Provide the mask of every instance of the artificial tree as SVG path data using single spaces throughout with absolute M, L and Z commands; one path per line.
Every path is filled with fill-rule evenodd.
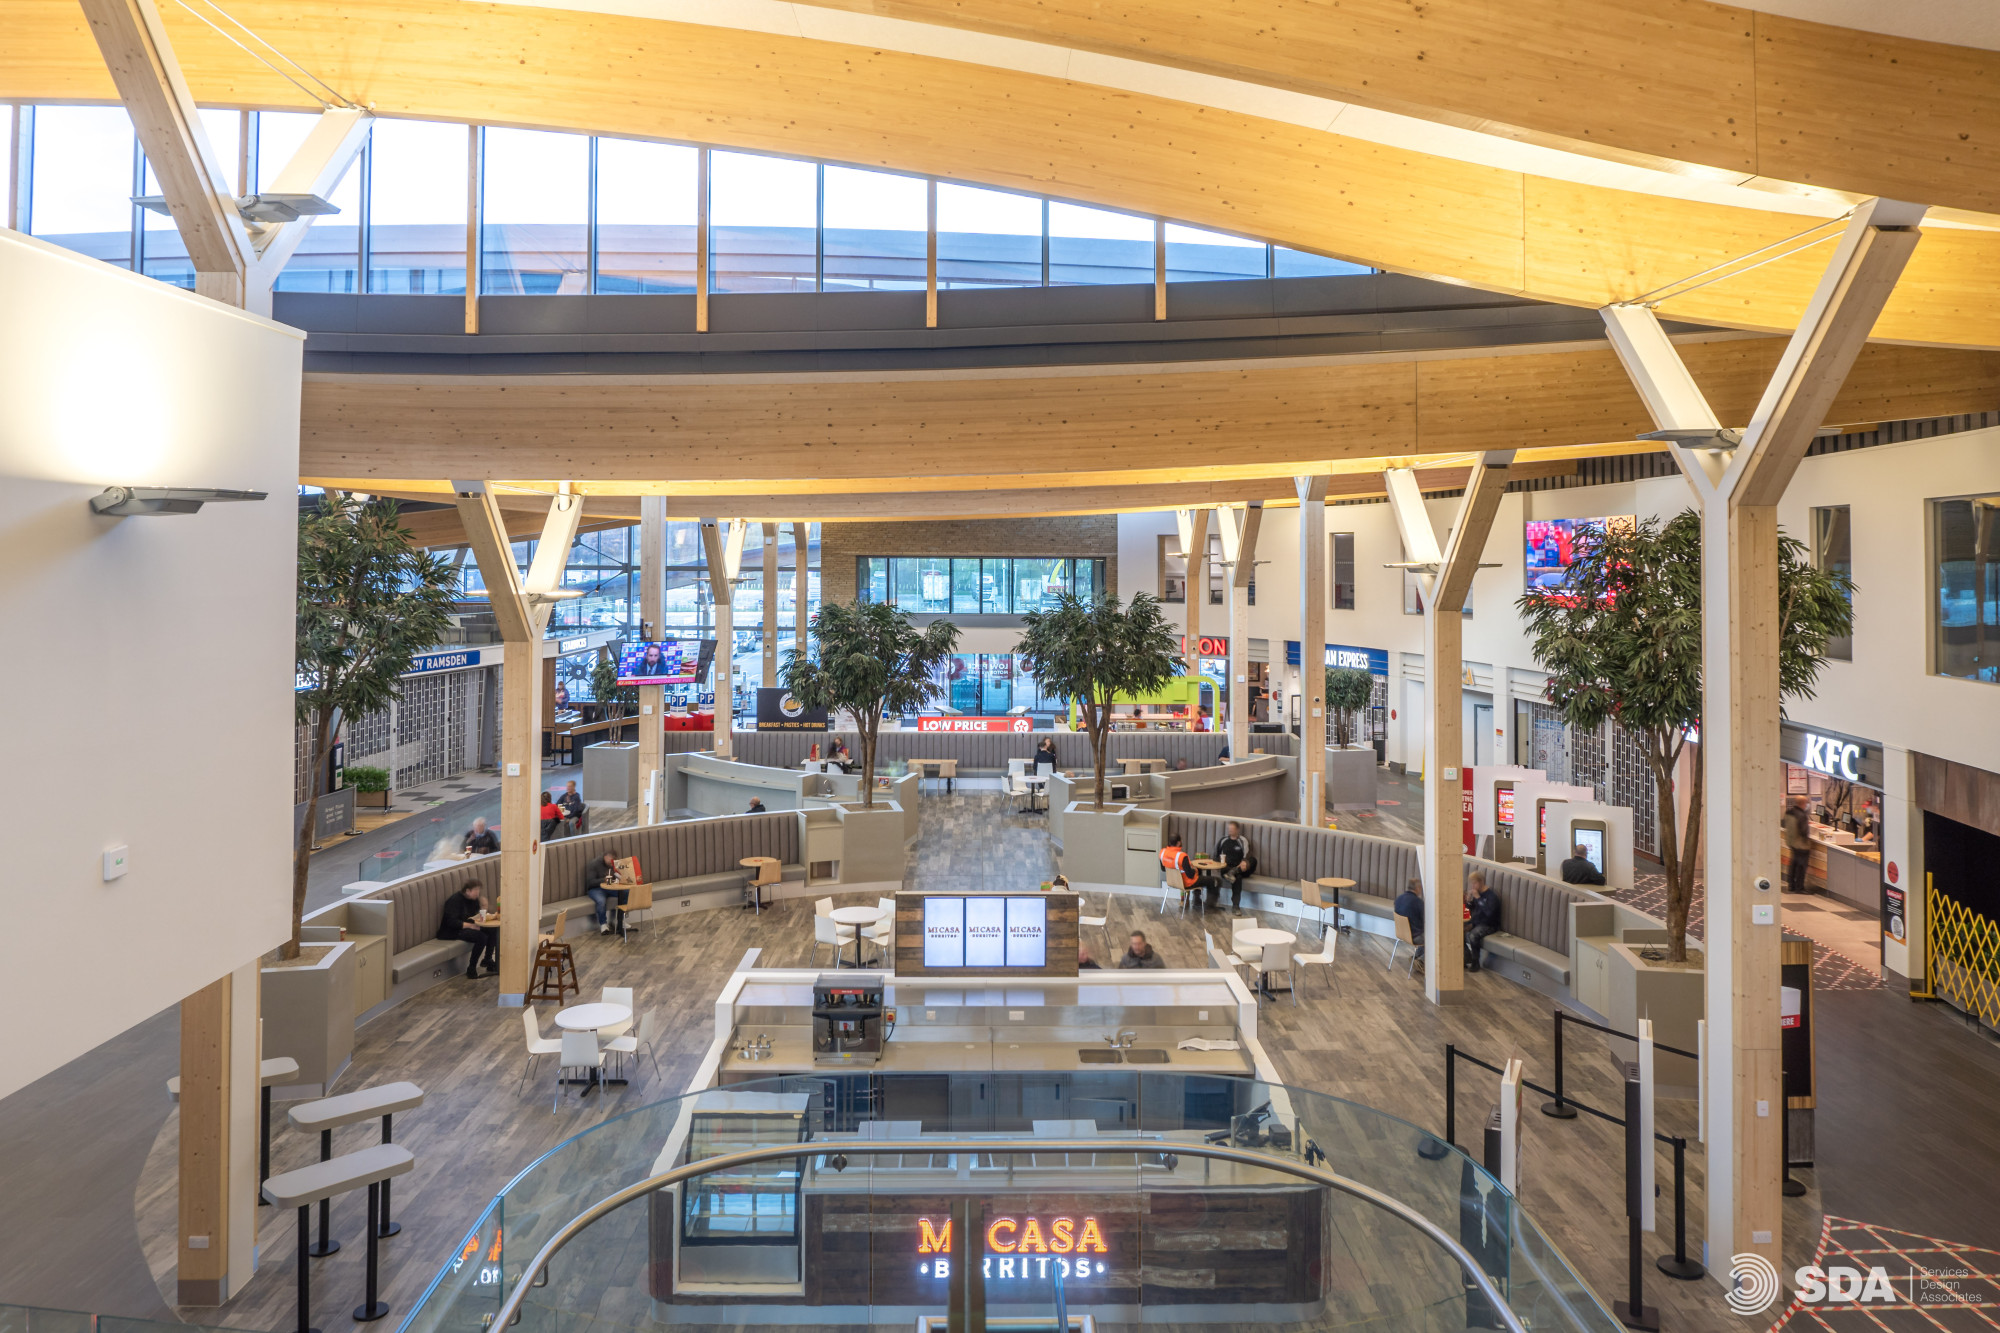
M 1355 668 L 1326 668 L 1324 682 L 1324 702 L 1334 727 L 1336 745 L 1343 750 L 1353 743 L 1354 714 L 1368 708 L 1373 702 L 1374 676 L 1367 671 Z
M 1579 534 L 1573 560 L 1557 587 L 1533 590 L 1518 601 L 1536 660 L 1550 674 L 1545 695 L 1570 725 L 1592 731 L 1611 718 L 1641 739 L 1654 780 L 1661 855 L 1667 888 L 1667 930 L 1670 961 L 1686 961 L 1685 939 L 1703 816 L 1704 752 L 1696 745 L 1686 829 L 1676 827 L 1676 771 L 1689 735 L 1700 728 L 1702 713 L 1702 628 L 1700 519 L 1691 509 L 1668 520 L 1588 529 Z M 1777 551 L 1780 622 L 1779 681 L 1781 698 L 1811 698 L 1830 637 L 1852 633 L 1851 579 L 1814 568 L 1803 545 L 1780 532 Z
M 381 709 L 401 697 L 400 679 L 418 653 L 436 646 L 449 626 L 458 573 L 451 563 L 410 545 L 410 533 L 399 525 L 397 503 L 383 498 L 362 503 L 345 493 L 329 492 L 299 519 L 297 574 L 295 719 L 311 727 L 311 794 L 295 842 L 291 937 L 279 953 L 284 960 L 298 957 L 322 773 L 333 742 L 336 717 L 354 718 Z
M 1103 810 L 1108 737 L 1114 697 L 1157 691 L 1172 677 L 1180 659 L 1176 630 L 1162 617 L 1157 599 L 1141 591 L 1123 609 L 1114 595 L 1091 601 L 1066 593 L 1055 594 L 1053 609 L 1027 613 L 1016 651 L 1026 672 L 1037 679 L 1044 694 L 1077 701 L 1093 749 L 1095 808 Z
M 900 714 L 930 702 L 943 691 L 938 678 L 958 639 L 958 627 L 942 619 L 919 631 L 907 615 L 886 603 L 856 600 L 848 604 L 825 605 L 810 621 L 811 655 L 792 654 L 779 672 L 782 686 L 805 707 L 853 713 L 862 747 L 863 805 L 872 808 L 878 733 L 884 713 Z
M 604 710 L 604 719 L 614 724 L 607 735 L 614 742 L 622 737 L 622 727 L 618 725 L 638 701 L 638 689 L 634 686 L 619 686 L 618 681 L 618 650 L 616 645 L 605 645 L 592 665 L 590 677 L 594 698 Z

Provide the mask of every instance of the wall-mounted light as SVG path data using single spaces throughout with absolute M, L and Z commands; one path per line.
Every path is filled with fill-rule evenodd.
M 260 193 L 235 198 L 234 203 L 246 222 L 263 225 L 276 225 L 296 220 L 301 217 L 337 214 L 341 209 L 324 198 L 310 194 L 278 193 Z M 171 217 L 171 212 L 164 195 L 133 196 L 132 202 L 143 208 L 161 215 Z
M 197 513 L 205 502 L 260 501 L 268 497 L 265 492 L 208 488 L 144 487 L 111 486 L 90 501 L 91 509 L 98 514 L 118 517 L 188 514 Z

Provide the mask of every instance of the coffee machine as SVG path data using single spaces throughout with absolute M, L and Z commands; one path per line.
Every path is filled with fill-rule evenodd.
M 815 983 L 812 1014 L 814 1061 L 816 1065 L 873 1064 L 880 1060 L 883 1042 L 883 985 L 879 979 L 837 974 L 822 974 Z

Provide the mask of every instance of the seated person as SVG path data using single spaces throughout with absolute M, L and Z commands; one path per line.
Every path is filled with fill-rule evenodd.
M 1421 880 L 1413 877 L 1409 880 L 1405 889 L 1394 901 L 1393 913 L 1407 919 L 1411 937 L 1415 944 L 1415 956 L 1421 962 L 1425 952 L 1425 913 L 1423 893 Z
M 1053 892 L 1060 891 L 1070 891 L 1071 886 L 1065 875 L 1058 873 L 1048 884 L 1047 891 Z
M 1577 845 L 1571 858 L 1564 860 L 1560 867 L 1560 877 L 1565 884 L 1604 886 L 1606 882 L 1605 877 L 1588 858 L 1588 849 L 1583 845 Z
M 562 807 L 566 820 L 574 825 L 573 832 L 580 834 L 587 832 L 587 808 L 578 791 L 575 780 L 568 780 L 564 792 L 557 797 L 557 804 Z
M 478 880 L 467 881 L 461 892 L 452 895 L 445 901 L 436 938 L 444 940 L 462 940 L 471 946 L 465 977 L 476 978 L 483 960 L 489 976 L 498 975 L 500 927 L 477 925 L 474 920 L 485 909 L 482 886 Z
M 1100 964 L 1095 961 L 1087 944 L 1080 943 L 1078 950 L 1078 964 L 1079 970 L 1102 970 Z
M 1168 883 L 1177 886 L 1184 900 L 1201 882 L 1194 869 L 1188 855 L 1183 848 L 1181 835 L 1175 834 L 1169 837 L 1167 844 L 1160 853 L 1160 861 Z
M 476 818 L 462 844 L 462 849 L 470 855 L 482 855 L 496 853 L 501 849 L 498 834 L 489 830 L 487 819 Z
M 1189 767 L 1189 762 L 1185 757 L 1174 760 L 1174 771 L 1186 771 Z
M 584 893 L 593 901 L 596 924 L 600 934 L 609 934 L 611 930 L 608 919 L 609 905 L 613 900 L 622 911 L 630 892 L 625 888 L 612 888 L 620 880 L 617 865 L 618 855 L 615 851 L 605 853 L 601 858 L 586 865 L 583 874 Z
M 1469 971 L 1481 971 L 1481 956 L 1485 939 L 1501 928 L 1500 916 L 1501 906 L 1496 893 L 1488 887 L 1483 872 L 1474 872 L 1470 877 L 1465 888 L 1466 918 L 1466 965 Z
M 767 810 L 760 798 L 753 797 L 746 812 L 749 813 L 765 813 Z
M 1243 880 L 1256 872 L 1257 860 L 1250 853 L 1247 841 L 1243 836 L 1241 826 L 1237 821 L 1229 821 L 1226 827 L 1226 835 L 1217 845 L 1214 859 L 1224 862 L 1222 877 L 1230 880 L 1232 891 L 1232 907 L 1240 912 Z M 1212 906 L 1218 902 L 1221 878 L 1211 878 L 1208 882 L 1208 902 Z
M 1052 737 L 1045 737 L 1036 748 L 1032 760 L 1033 770 L 1047 769 L 1053 772 L 1057 766 L 1057 758 L 1056 749 Z
M 1118 962 L 1118 969 L 1164 969 L 1164 961 L 1158 953 L 1152 949 L 1143 932 L 1132 932 L 1128 949 Z
M 550 792 L 544 791 L 541 795 L 541 805 L 539 816 L 541 823 L 541 840 L 545 842 L 556 836 L 565 817 L 565 813 L 560 806 L 555 803 Z
M 828 754 L 829 760 L 838 765 L 843 773 L 853 773 L 853 756 L 844 741 L 836 741 Z

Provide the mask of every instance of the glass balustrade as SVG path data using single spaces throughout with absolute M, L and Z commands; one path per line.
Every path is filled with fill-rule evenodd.
M 432 811 L 420 811 L 390 827 L 401 830 L 395 838 L 373 850 L 357 862 L 355 880 L 383 883 L 423 871 L 458 855 L 475 818 L 484 818 L 497 832 L 500 813 L 500 791 L 496 788 L 482 799 L 447 817 Z
M 491 1323 L 544 1245 L 588 1209 L 630 1190 L 565 1242 L 522 1297 L 518 1327 L 527 1333 L 672 1324 L 701 1330 L 786 1325 L 842 1330 L 933 1328 L 954 1333 L 1122 1333 L 1143 1323 L 1271 1330 L 1404 1330 L 1508 1326 L 1433 1227 L 1478 1264 L 1522 1327 L 1612 1333 L 1618 1323 L 1505 1190 L 1471 1159 L 1411 1124 L 1341 1099 L 1258 1081 L 1094 1066 L 1077 1073 L 794 1074 L 702 1091 L 634 1111 L 571 1138 L 523 1171 L 471 1226 L 403 1325 L 401 1333 L 477 1333 Z M 689 1177 L 661 1186 L 653 1178 L 688 1166 Z

